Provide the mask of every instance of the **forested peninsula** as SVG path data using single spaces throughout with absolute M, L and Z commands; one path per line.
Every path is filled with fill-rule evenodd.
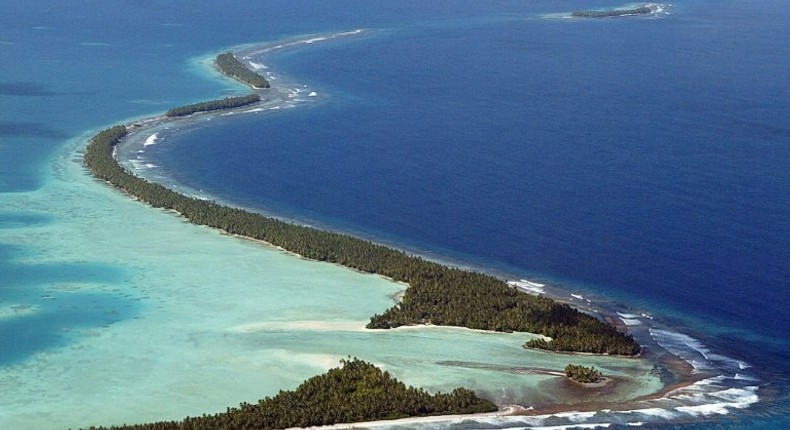
M 492 402 L 477 397 L 471 390 L 458 388 L 447 394 L 439 393 L 432 395 L 419 388 L 409 387 L 371 364 L 357 359 L 342 360 L 342 367 L 331 369 L 327 373 L 310 378 L 293 391 L 280 391 L 276 396 L 263 398 L 255 404 L 243 403 L 237 408 L 227 408 L 226 412 L 198 417 L 188 417 L 181 421 L 169 421 L 146 424 L 105 427 L 90 427 L 91 430 L 218 430 L 277 429 L 369 421 L 388 420 L 411 417 L 492 412 L 498 409 Z
M 126 125 L 118 125 L 95 135 L 86 149 L 84 162 L 97 178 L 104 180 L 154 207 L 177 211 L 193 223 L 217 228 L 229 233 L 267 242 L 310 259 L 335 263 L 367 273 L 379 274 L 409 285 L 401 302 L 380 315 L 373 316 L 367 328 L 384 329 L 413 324 L 429 324 L 465 327 L 484 330 L 534 332 L 550 338 L 530 340 L 525 346 L 551 350 L 622 355 L 637 355 L 641 349 L 631 336 L 619 332 L 612 326 L 569 306 L 544 297 L 527 294 L 492 276 L 449 267 L 351 236 L 293 224 L 251 212 L 180 194 L 161 185 L 136 176 L 119 165 L 113 156 L 114 148 L 127 133 Z

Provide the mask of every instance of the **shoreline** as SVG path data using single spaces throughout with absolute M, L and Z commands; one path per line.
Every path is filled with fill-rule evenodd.
M 158 127 L 181 124 L 188 127 L 195 120 L 205 119 L 209 120 L 214 117 L 245 113 L 255 113 L 267 110 L 280 110 L 289 100 L 281 92 L 277 92 L 273 98 L 264 98 L 259 102 L 249 106 L 241 107 L 219 112 L 200 113 L 181 118 L 168 118 L 163 115 L 144 118 L 128 124 L 130 133 L 119 146 L 123 147 L 128 142 L 130 137 L 147 134 Z M 679 374 L 673 374 L 681 380 L 665 387 L 655 394 L 638 398 L 634 402 L 662 397 L 678 389 L 692 385 L 703 378 L 695 378 L 691 369 L 681 369 L 682 366 L 678 366 Z M 295 47 L 305 44 L 315 43 L 315 41 L 329 40 L 329 38 L 322 39 L 314 37 L 310 39 L 292 41 L 288 44 L 281 44 L 271 47 L 273 44 L 255 47 L 250 47 L 246 50 L 239 51 L 233 50 L 241 55 L 247 54 L 244 60 L 251 64 L 250 56 L 258 54 L 276 52 L 280 49 Z M 572 410 L 576 411 L 580 407 L 570 407 L 566 405 L 559 405 L 552 407 L 546 407 L 528 410 L 524 415 L 534 416 L 549 413 L 563 412 Z M 225 234 L 261 243 L 306 260 L 317 261 L 262 240 L 247 237 L 223 232 Z M 618 317 L 616 312 L 607 312 L 600 305 L 591 303 L 588 299 L 583 305 L 592 309 L 601 316 L 617 321 Z M 521 415 L 516 407 L 495 413 L 478 415 L 465 415 L 457 416 L 463 419 L 478 417 Z M 422 420 L 443 421 L 457 418 L 450 416 L 429 417 L 415 418 L 411 422 L 427 422 Z M 579 308 L 579 303 L 569 300 L 565 297 L 555 297 L 551 293 L 541 292 L 548 297 Z M 593 404 L 590 410 L 602 410 L 598 406 L 612 407 L 618 405 L 629 405 L 631 401 L 626 402 Z M 277 83 L 273 83 L 272 89 L 254 90 L 263 96 L 265 93 L 284 90 Z M 351 424 L 340 424 L 324 428 L 352 428 L 366 423 L 353 423 Z M 354 32 L 340 33 L 346 35 L 353 35 L 362 34 L 363 30 L 355 30 Z M 394 422 L 374 422 L 383 425 L 395 424 Z M 627 324 L 621 324 L 621 328 L 631 331 Z M 574 355 L 578 354 L 589 355 L 584 353 L 566 353 L 558 352 L 561 354 Z M 152 136 L 156 136 L 157 132 L 153 132 L 153 134 L 144 139 L 146 143 Z M 518 288 L 523 291 L 534 293 L 528 289 Z M 397 282 L 383 275 L 378 275 L 395 282 Z M 426 327 L 426 325 L 416 325 L 412 327 Z M 450 267 L 458 267 L 450 262 Z M 548 353 L 558 353 L 554 351 L 544 351 Z M 642 355 L 636 358 L 647 359 Z M 339 263 L 331 263 L 345 267 Z M 113 155 L 118 162 L 115 152 Z M 612 357 L 621 357 L 613 354 Z M 403 420 L 412 420 L 410 417 Z M 131 172 L 136 175 L 135 170 Z M 589 354 L 595 356 L 598 354 Z

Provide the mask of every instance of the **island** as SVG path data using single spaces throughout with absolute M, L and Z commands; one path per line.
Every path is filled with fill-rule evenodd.
M 168 421 L 145 424 L 104 427 L 90 427 L 89 430 L 208 430 L 279 429 L 384 420 L 437 415 L 472 414 L 498 411 L 497 406 L 488 400 L 482 399 L 470 390 L 458 388 L 449 393 L 430 394 L 422 389 L 407 386 L 372 364 L 355 358 L 341 361 L 342 366 L 307 380 L 293 391 L 280 391 L 276 396 L 263 398 L 255 404 L 243 403 L 236 408 L 227 408 L 225 412 L 197 417 L 187 417 L 181 421 Z
M 590 10 L 573 11 L 570 16 L 577 18 L 596 18 L 617 17 L 650 14 L 655 11 L 655 6 L 648 4 L 646 4 L 639 7 L 627 9 Z
M 234 78 L 249 85 L 255 89 L 263 89 L 270 88 L 270 83 L 262 76 L 246 67 L 230 52 L 220 54 L 216 57 L 215 64 L 220 71 L 226 75 Z
M 207 112 L 215 110 L 219 110 L 228 109 L 245 106 L 259 102 L 261 100 L 259 94 L 251 94 L 246 96 L 230 97 L 217 100 L 196 103 L 184 106 L 169 109 L 164 115 L 168 117 L 186 116 L 199 112 Z
M 603 379 L 601 372 L 592 367 L 587 367 L 579 365 L 569 364 L 564 368 L 564 372 L 567 377 L 574 381 L 585 384 L 591 384 L 599 382 Z

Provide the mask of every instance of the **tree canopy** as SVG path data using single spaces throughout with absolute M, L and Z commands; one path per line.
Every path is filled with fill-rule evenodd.
M 200 102 L 180 107 L 169 109 L 164 116 L 171 117 L 186 116 L 194 113 L 228 109 L 244 106 L 259 102 L 261 100 L 259 94 L 250 94 L 245 96 L 227 97 L 222 99 Z
M 577 382 L 586 383 L 595 383 L 601 381 L 602 377 L 601 372 L 592 367 L 587 367 L 579 365 L 569 364 L 564 369 L 566 376 Z
M 270 88 L 270 83 L 262 76 L 246 67 L 230 52 L 226 52 L 217 56 L 215 62 L 220 71 L 223 73 L 249 85 L 256 89 Z
M 496 411 L 498 407 L 488 400 L 479 398 L 470 390 L 458 388 L 449 393 L 439 393 L 432 395 L 421 389 L 407 386 L 372 364 L 357 359 L 341 360 L 342 366 L 307 380 L 293 391 L 280 391 L 276 396 L 263 398 L 254 404 L 242 403 L 238 408 L 227 408 L 225 412 L 197 417 L 188 417 L 181 421 L 170 421 L 145 424 L 104 427 L 90 427 L 90 430 L 220 430 L 276 429 L 383 420 L 432 415 L 467 414 Z
M 639 7 L 628 9 L 613 9 L 600 11 L 596 10 L 587 10 L 575 11 L 571 13 L 571 17 L 586 18 L 594 18 L 617 17 L 631 15 L 651 14 L 653 10 L 650 6 L 644 5 Z

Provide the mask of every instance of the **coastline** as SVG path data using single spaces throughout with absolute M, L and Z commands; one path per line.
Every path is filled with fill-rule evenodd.
M 671 4 L 647 2 L 648 3 L 629 3 L 624 5 L 608 8 L 579 10 L 557 13 L 549 13 L 541 15 L 545 19 L 562 19 L 571 21 L 600 20 L 605 18 L 616 19 L 641 19 L 661 18 L 671 14 L 668 10 L 672 8 Z
M 184 118 L 167 118 L 163 116 L 148 117 L 128 124 L 130 128 L 130 135 L 124 139 L 124 147 L 130 140 L 139 139 L 144 139 L 143 146 L 147 142 L 154 142 L 156 138 L 150 141 L 151 137 L 157 135 L 157 131 L 160 127 L 175 126 L 187 127 L 193 122 L 208 120 L 217 116 L 279 110 L 285 106 L 293 99 L 294 94 L 289 92 L 283 93 L 283 87 L 279 87 L 279 97 L 265 98 L 260 102 L 253 105 L 233 109 L 219 113 L 215 112 L 198 114 Z M 307 39 L 286 44 L 274 44 L 248 48 L 237 52 L 245 56 L 246 61 L 251 62 L 249 57 L 301 45 L 329 39 L 314 38 Z M 682 381 L 666 387 L 656 394 L 644 397 L 638 400 L 653 400 L 670 393 L 680 388 L 687 387 L 698 381 L 703 377 L 694 377 L 692 369 L 682 369 L 678 366 L 679 374 L 675 375 Z M 588 301 L 585 305 L 594 312 L 617 321 L 617 313 L 610 313 Z M 558 405 L 556 410 L 551 407 L 541 408 L 528 411 L 530 416 L 569 410 Z M 305 257 L 264 241 L 236 235 L 235 236 L 265 244 L 302 258 Z M 438 421 L 457 419 L 456 417 L 429 417 L 407 422 L 428 422 L 422 420 L 431 419 Z M 543 292 L 549 297 L 577 306 L 577 302 L 570 301 L 565 297 L 554 297 L 549 293 Z M 495 413 L 495 416 L 516 415 L 519 410 L 507 410 L 507 413 Z M 355 423 L 332 428 L 349 428 L 362 424 Z M 612 407 L 611 403 L 595 404 L 596 411 L 599 406 Z M 359 30 L 354 32 L 341 33 L 347 35 L 354 35 L 363 33 Z M 275 80 L 272 90 L 277 90 L 277 85 Z M 467 419 L 472 416 L 463 415 L 459 418 Z M 490 414 L 483 414 L 478 417 L 490 417 Z M 574 407 L 570 409 L 575 411 L 580 408 Z M 627 328 L 628 324 L 623 324 L 622 328 Z M 386 426 L 393 423 L 384 422 Z M 631 402 L 626 402 L 621 405 L 627 405 Z

